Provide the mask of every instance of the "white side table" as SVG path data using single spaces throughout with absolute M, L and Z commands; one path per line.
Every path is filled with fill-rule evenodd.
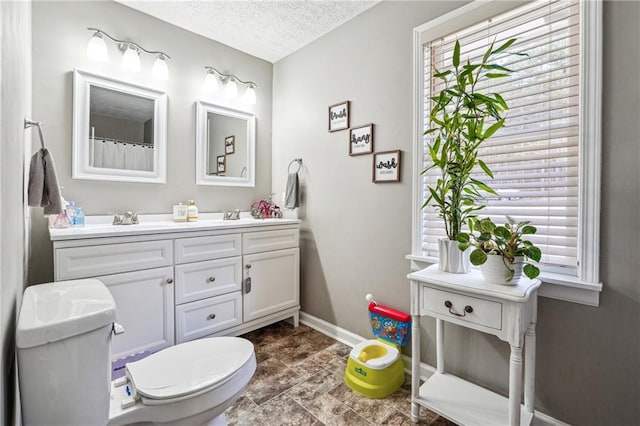
M 411 285 L 412 341 L 412 409 L 411 418 L 414 423 L 418 421 L 420 405 L 425 407 L 461 425 L 529 425 L 533 417 L 533 407 L 535 383 L 535 330 L 537 307 L 537 290 L 542 282 L 523 277 L 517 286 L 506 286 L 485 284 L 479 269 L 467 274 L 456 274 L 441 272 L 435 264 L 427 268 L 408 275 Z M 501 340 L 509 343 L 511 349 L 509 368 L 509 399 L 445 372 L 444 359 L 444 321 L 497 336 Z M 423 314 L 436 318 L 437 331 L 436 340 L 437 371 L 420 387 L 419 382 L 420 348 L 420 318 Z M 524 408 L 520 402 L 523 388 L 522 371 L 524 346 L 526 346 L 524 369 Z

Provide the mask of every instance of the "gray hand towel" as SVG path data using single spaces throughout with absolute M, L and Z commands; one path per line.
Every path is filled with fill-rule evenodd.
M 43 148 L 37 151 L 31 158 L 29 174 L 28 195 L 28 206 L 35 206 L 44 207 L 44 214 L 60 214 L 62 210 L 60 191 L 58 184 L 54 161 L 48 150 Z
M 286 185 L 285 198 L 285 208 L 292 209 L 299 207 L 299 188 L 298 173 L 289 173 Z

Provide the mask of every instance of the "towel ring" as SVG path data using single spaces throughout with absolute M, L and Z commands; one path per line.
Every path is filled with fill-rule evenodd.
M 298 166 L 297 170 L 295 170 L 295 173 L 297 173 L 300 171 L 301 167 L 302 159 L 300 158 L 296 158 L 291 161 L 288 166 L 288 173 L 291 173 L 290 169 L 291 165 L 295 162 Z

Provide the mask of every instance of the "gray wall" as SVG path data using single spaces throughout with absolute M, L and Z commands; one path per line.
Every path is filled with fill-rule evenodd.
M 0 367 L 2 372 L 0 378 L 0 424 L 9 425 L 20 419 L 16 409 L 20 405 L 16 395 L 15 330 L 16 320 L 25 281 L 25 252 L 29 250 L 26 241 L 28 233 L 25 188 L 22 184 L 25 176 L 25 160 L 29 157 L 31 136 L 38 134 L 36 129 L 24 130 L 23 123 L 25 118 L 31 118 L 31 62 L 28 53 L 31 48 L 31 5 L 27 2 L 0 2 L 0 271 Z
M 173 203 L 195 199 L 201 212 L 235 209 L 249 210 L 252 202 L 269 194 L 271 187 L 272 64 L 166 23 L 114 2 L 35 2 L 33 6 L 33 115 L 44 122 L 47 144 L 54 156 L 63 195 L 85 209 L 85 214 L 92 215 L 131 210 L 143 213 L 170 213 Z M 72 72 L 74 67 L 144 85 L 165 89 L 168 95 L 167 184 L 144 184 L 72 180 L 71 175 L 72 105 Z M 255 113 L 257 126 L 256 163 L 256 188 L 227 188 L 195 185 L 195 102 L 198 98 Z M 91 34 L 86 27 L 98 27 L 116 38 L 132 40 L 149 50 L 161 50 L 172 56 L 168 62 L 170 77 L 168 82 L 157 82 L 151 79 L 150 69 L 155 58 L 150 55 L 141 55 L 142 71 L 135 75 L 120 70 L 120 56 L 115 44 L 107 42 L 110 58 L 109 64 L 93 62 L 86 57 L 86 48 Z M 222 95 L 206 95 L 202 89 L 206 64 L 257 83 L 257 104 L 251 107 L 223 100 Z M 32 241 L 34 249 L 30 264 L 31 283 L 52 281 L 52 246 L 49 242 L 45 219 L 37 211 L 34 215 Z
M 412 29 L 460 5 L 453 2 L 427 2 L 384 2 L 274 65 L 274 104 L 273 189 L 279 193 L 284 192 L 287 165 L 292 158 L 303 157 L 302 184 L 303 203 L 299 213 L 303 221 L 301 262 L 303 311 L 363 336 L 370 336 L 364 294 L 373 293 L 379 302 L 409 311 L 408 261 L 403 257 L 411 252 L 412 68 Z M 535 408 L 567 423 L 583 425 L 633 425 L 640 421 L 640 287 L 637 277 L 640 197 L 639 104 L 640 3 L 606 1 L 604 7 L 604 45 L 603 163 L 601 248 L 601 279 L 605 286 L 598 309 L 541 297 L 539 307 Z M 447 326 L 447 369 L 506 395 L 508 387 L 508 346 L 496 338 L 453 326 Z M 371 184 L 371 156 L 348 157 L 348 131 L 327 133 L 327 106 L 345 100 L 351 100 L 351 126 L 374 122 L 376 151 L 398 149 L 403 151 L 402 184 Z M 430 319 L 423 319 L 423 361 L 435 366 L 435 323 Z

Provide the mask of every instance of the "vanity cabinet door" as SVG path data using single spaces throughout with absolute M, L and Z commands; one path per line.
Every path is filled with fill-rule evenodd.
M 113 296 L 116 304 L 116 321 L 124 327 L 124 334 L 114 335 L 112 341 L 112 361 L 121 358 L 144 351 L 156 351 L 174 345 L 174 298 L 173 267 L 168 267 L 95 277 L 105 283 Z
M 243 317 L 245 322 L 257 319 L 276 312 L 299 305 L 299 248 L 288 249 L 245 255 L 243 259 L 244 265 L 244 296 Z M 250 285 L 246 282 L 250 278 Z

